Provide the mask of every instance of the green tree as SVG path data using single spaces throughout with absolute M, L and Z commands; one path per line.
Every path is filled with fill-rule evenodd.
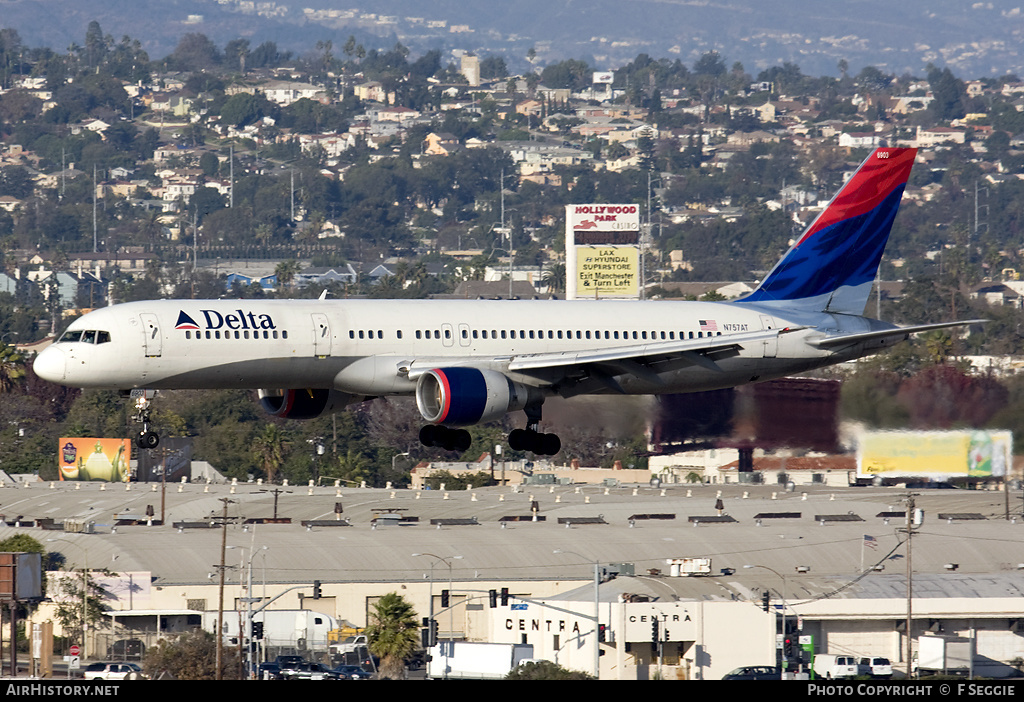
M 26 376 L 25 361 L 23 356 L 15 347 L 0 343 L 0 394 L 7 394 L 11 392 L 19 381 Z
M 181 680 L 218 680 L 216 668 L 216 641 L 213 634 L 199 629 L 195 629 L 171 639 L 163 639 L 147 651 L 143 663 L 145 672 L 152 678 L 165 677 Z M 222 651 L 221 679 L 234 679 L 239 668 L 236 651 L 231 647 L 224 647 Z
M 525 663 L 517 667 L 506 676 L 505 680 L 594 680 L 592 675 L 579 671 L 570 670 L 550 661 L 538 661 Z
M 277 473 L 284 461 L 286 439 L 284 433 L 277 424 L 267 424 L 261 433 L 255 437 L 253 444 L 253 457 L 262 468 L 268 482 L 274 482 Z
M 92 576 L 92 571 L 82 567 L 78 572 L 64 572 L 61 577 L 55 578 L 55 584 L 53 598 L 57 603 L 55 610 L 55 616 L 66 638 L 75 641 L 85 641 L 85 627 L 93 629 L 104 629 L 109 627 L 109 620 L 104 613 L 108 608 L 104 603 L 104 599 L 107 594 Z
M 275 274 L 279 289 L 284 288 L 291 289 L 296 276 L 301 270 L 301 264 L 296 260 L 287 260 L 279 262 L 275 268 Z
M 370 613 L 370 624 L 366 631 L 368 637 L 370 652 L 381 659 L 379 676 L 386 679 L 402 679 L 404 672 L 404 661 L 417 646 L 419 634 L 417 616 L 415 610 L 403 597 L 396 593 L 388 593 L 375 603 Z

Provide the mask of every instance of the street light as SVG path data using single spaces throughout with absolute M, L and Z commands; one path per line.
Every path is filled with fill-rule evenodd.
M 247 674 L 251 676 L 253 671 L 252 650 L 253 617 L 252 604 L 262 598 L 253 597 L 252 590 L 252 561 L 258 555 L 264 555 L 269 546 L 263 545 L 257 548 L 248 548 L 229 545 L 226 549 L 240 549 L 241 563 L 239 567 L 239 586 L 245 589 L 246 597 L 241 599 L 247 607 L 245 632 L 240 632 L 239 638 L 240 646 L 242 641 L 247 641 L 246 652 L 246 659 L 249 663 Z M 243 570 L 245 570 L 246 583 L 242 585 Z M 247 550 L 252 552 L 246 559 Z
M 462 556 L 455 555 L 444 557 L 431 553 L 413 553 L 411 557 L 416 557 L 427 556 L 433 559 L 430 565 L 429 588 L 428 627 L 431 625 L 434 619 L 433 596 L 433 573 L 434 565 L 439 562 L 444 562 L 449 571 L 449 594 L 452 589 L 452 567 L 451 560 L 462 560 Z M 449 615 L 450 619 L 449 628 L 449 647 L 450 649 L 453 636 L 453 608 L 449 606 Z M 445 655 L 446 661 L 450 653 L 446 650 Z M 447 677 L 447 662 L 445 668 Z
M 782 634 L 784 639 L 787 633 L 786 624 L 786 596 L 787 588 L 786 577 L 781 573 L 767 566 L 752 564 L 743 565 L 744 569 L 761 568 L 770 571 L 780 578 L 782 582 Z M 785 651 L 783 651 L 783 656 L 784 668 L 788 668 L 788 661 L 785 657 Z
M 572 554 L 586 561 L 593 563 L 594 569 L 594 612 L 593 616 L 594 624 L 594 640 L 593 669 L 595 679 L 599 679 L 600 665 L 599 616 L 599 593 L 600 577 L 599 568 L 600 562 L 596 560 L 592 560 L 580 554 L 569 550 L 557 549 L 552 552 L 558 554 Z
M 397 458 L 410 455 L 410 452 L 406 451 L 408 452 L 404 452 L 396 454 L 392 457 L 392 479 L 396 471 L 396 462 Z

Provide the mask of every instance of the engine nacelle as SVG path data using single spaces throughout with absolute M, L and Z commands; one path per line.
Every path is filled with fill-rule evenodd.
M 540 393 L 538 389 L 513 381 L 499 372 L 465 367 L 454 367 L 429 370 L 418 379 L 416 391 L 417 406 L 423 418 L 430 423 L 454 426 L 466 426 L 498 419 L 508 412 L 523 409 L 530 399 L 538 399 Z
M 326 414 L 338 412 L 348 405 L 360 401 L 365 398 L 332 389 L 259 389 L 258 394 L 262 408 L 271 415 L 289 419 L 311 419 Z

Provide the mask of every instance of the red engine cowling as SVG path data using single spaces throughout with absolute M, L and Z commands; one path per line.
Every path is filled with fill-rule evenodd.
M 270 415 L 290 419 L 310 419 L 342 410 L 345 406 L 366 399 L 361 397 L 331 389 L 259 389 L 258 394 L 261 406 Z
M 418 409 L 425 420 L 433 424 L 442 424 L 452 426 L 466 426 L 498 419 L 508 412 L 523 409 L 529 401 L 537 399 L 541 391 L 530 386 L 514 382 L 499 372 L 472 368 L 455 367 L 430 370 L 421 375 L 417 383 L 416 396 Z

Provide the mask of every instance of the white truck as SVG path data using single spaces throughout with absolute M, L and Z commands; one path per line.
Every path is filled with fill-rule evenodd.
M 253 615 L 253 622 L 263 624 L 263 634 L 262 643 L 265 648 L 282 651 L 286 650 L 298 652 L 311 651 L 328 651 L 328 633 L 339 626 L 332 616 L 309 610 L 266 610 Z M 243 631 L 246 624 L 247 611 L 224 611 L 223 626 L 219 629 L 227 641 L 237 643 L 240 627 Z M 217 628 L 217 611 L 204 612 L 203 621 L 203 628 L 216 634 Z
M 918 637 L 917 652 L 912 667 L 916 675 L 938 673 L 961 672 L 967 673 L 970 669 L 973 655 L 972 640 L 967 638 L 933 635 L 923 635 Z
M 358 635 L 350 636 L 337 643 L 331 644 L 330 651 L 332 655 L 342 655 L 350 652 L 354 652 L 360 647 L 364 647 L 368 646 L 368 638 L 364 635 L 360 634 Z
M 439 643 L 429 650 L 430 659 L 427 665 L 427 677 L 433 679 L 502 679 L 521 663 L 533 660 L 533 645 L 526 644 L 480 643 L 458 641 Z

